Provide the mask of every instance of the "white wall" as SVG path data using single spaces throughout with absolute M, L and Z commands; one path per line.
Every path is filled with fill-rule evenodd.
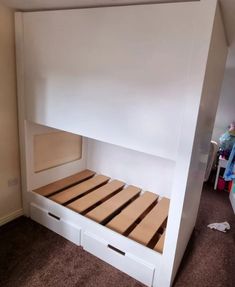
M 14 18 L 13 11 L 0 4 L 0 17 L 1 21 L 0 30 L 0 131 L 1 135 L 0 140 L 0 225 L 22 213 L 20 186 L 19 151 L 18 142 L 17 112 L 16 103 L 16 88 L 15 65 L 14 38 Z
M 228 125 L 233 121 L 235 121 L 235 66 L 234 68 L 230 67 L 226 67 L 225 74 L 222 88 L 220 98 L 219 104 L 216 117 L 215 125 L 214 127 L 212 139 L 218 142 L 219 142 L 219 138 L 225 131 Z M 229 56 L 228 58 L 228 63 L 229 61 Z
M 225 73 L 224 80 L 220 96 L 219 106 L 218 107 L 214 129 L 212 139 L 218 141 L 220 135 L 224 133 L 226 129 L 230 122 L 235 120 L 235 21 L 234 17 L 235 13 L 235 0 L 226 0 L 221 2 L 223 10 L 225 27 L 226 27 L 226 32 L 229 44 L 229 49 Z

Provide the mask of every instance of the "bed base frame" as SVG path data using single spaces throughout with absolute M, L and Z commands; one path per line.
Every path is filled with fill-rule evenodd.
M 163 249 L 166 225 L 170 200 L 164 197 L 160 199 L 158 195 L 148 191 L 142 192 L 140 188 L 131 185 L 127 186 L 124 182 L 117 180 L 112 180 L 107 176 L 97 174 L 89 169 L 78 173 L 47 185 L 30 192 L 30 210 L 31 218 L 78 245 L 81 245 L 84 249 L 133 277 L 148 286 L 152 286 L 154 276 L 154 272 L 160 262 Z M 118 260 L 121 256 L 122 260 Z

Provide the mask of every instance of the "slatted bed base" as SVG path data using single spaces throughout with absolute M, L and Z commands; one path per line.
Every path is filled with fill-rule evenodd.
M 48 198 L 53 201 L 66 207 L 107 227 L 135 241 L 160 253 L 163 251 L 166 224 L 168 215 L 169 204 L 170 200 L 164 197 L 160 199 L 157 194 L 147 191 L 143 192 L 140 188 L 131 185 L 127 186 L 124 182 L 117 180 L 113 180 L 106 176 L 102 175 L 98 175 L 94 172 L 89 170 L 85 170 L 72 176 L 62 179 L 43 187 L 34 190 L 34 192 Z

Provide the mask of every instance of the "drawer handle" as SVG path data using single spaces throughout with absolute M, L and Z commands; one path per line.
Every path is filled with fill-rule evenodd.
M 124 252 L 117 248 L 109 244 L 108 245 L 107 247 L 116 252 L 124 256 L 125 256 L 125 252 Z
M 54 218 L 59 221 L 60 219 L 61 218 L 57 216 L 49 212 L 48 211 L 48 215 Z

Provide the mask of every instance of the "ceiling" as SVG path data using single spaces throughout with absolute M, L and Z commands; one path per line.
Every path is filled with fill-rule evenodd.
M 137 4 L 150 3 L 173 2 L 184 2 L 191 1 L 189 0 L 135 0 L 0 0 L 0 1 L 13 8 L 26 11 L 31 10 L 57 9 L 71 8 L 92 7 L 104 6 L 125 5 Z M 198 0 L 190 0 L 192 1 L 196 1 Z
M 0 1 L 8 6 L 17 10 L 26 11 L 42 10 L 57 9 L 80 8 L 85 7 L 92 7 L 107 6 L 122 5 L 139 4 L 150 3 L 177 2 L 181 2 L 184 0 L 120 0 L 0 0 Z M 230 47 L 227 64 L 227 68 L 235 68 L 235 0 L 220 0 L 225 27 L 228 40 Z M 190 1 L 186 0 L 183 2 Z

